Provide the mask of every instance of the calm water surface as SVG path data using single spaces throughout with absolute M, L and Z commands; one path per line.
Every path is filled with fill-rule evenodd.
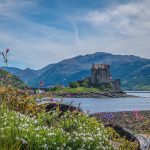
M 89 113 L 106 112 L 110 112 L 125 111 L 142 110 L 150 110 L 150 93 L 132 93 L 132 95 L 136 95 L 141 96 L 146 98 L 110 98 L 106 99 L 100 98 L 64 98 L 64 102 L 69 103 L 73 101 L 73 105 L 78 106 L 80 102 L 81 104 L 81 108 L 85 113 L 87 110 L 91 112 Z
M 150 91 L 140 91 L 142 92 L 138 91 L 126 91 L 126 93 L 130 94 L 128 95 L 133 95 L 143 97 L 150 98 Z

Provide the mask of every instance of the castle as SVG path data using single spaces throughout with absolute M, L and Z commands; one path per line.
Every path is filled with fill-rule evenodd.
M 91 70 L 91 77 L 87 77 L 81 80 L 77 80 L 76 82 L 77 82 L 79 86 L 88 87 L 92 87 L 104 89 L 108 89 L 113 90 L 117 92 L 121 92 L 122 91 L 121 86 L 121 81 L 122 80 L 118 79 L 113 80 L 112 77 L 110 69 L 110 65 L 106 64 L 93 64 Z
M 110 65 L 106 64 L 93 64 L 91 70 L 91 78 L 90 80 L 92 85 L 95 86 L 105 86 L 109 85 L 113 87 L 113 89 L 117 91 L 121 91 L 121 83 L 120 79 L 118 79 L 112 80 L 112 76 L 110 70 Z
M 92 65 L 91 74 L 91 82 L 94 83 L 100 83 L 98 84 L 103 83 L 111 83 L 112 81 L 112 77 L 110 71 L 110 65 L 106 64 L 94 64 Z

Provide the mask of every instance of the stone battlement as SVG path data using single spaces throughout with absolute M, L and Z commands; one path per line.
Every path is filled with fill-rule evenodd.
M 110 65 L 106 64 L 93 64 L 92 69 L 106 69 L 110 68 Z

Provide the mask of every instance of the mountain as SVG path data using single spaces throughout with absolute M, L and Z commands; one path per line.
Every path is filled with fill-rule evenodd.
M 12 74 L 16 74 L 16 73 L 21 71 L 22 70 L 14 67 L 0 67 L 6 71 L 10 72 Z
M 85 55 L 83 56 L 81 55 L 73 58 L 67 59 L 57 63 L 49 65 L 40 70 L 25 69 L 18 72 L 17 73 L 17 74 L 21 79 L 25 81 L 27 80 L 29 85 L 31 86 L 38 87 L 40 81 L 44 81 L 45 82 L 45 86 L 48 86 L 57 84 L 61 84 L 68 85 L 69 82 L 77 80 L 90 76 L 90 72 L 91 66 L 94 63 L 103 63 L 110 64 L 111 68 L 112 75 L 114 79 L 119 78 L 122 80 L 122 87 L 125 89 L 139 90 L 143 88 L 144 86 L 144 89 L 150 89 L 150 59 L 147 59 L 136 56 L 130 55 L 115 55 L 108 53 L 101 52 L 97 52 L 97 53 Z
M 37 77 L 38 77 L 38 75 L 35 70 L 27 68 L 28 69 L 22 70 L 20 71 L 15 74 L 16 76 L 20 77 L 20 79 L 26 82 L 30 81 Z
M 14 87 L 21 88 L 27 87 L 26 86 L 23 81 L 19 79 L 20 78 L 16 76 L 11 74 L 3 69 L 1 67 L 0 70 L 0 85 L 4 85 L 5 86 L 10 85 Z
M 36 77 L 38 77 L 39 73 L 37 72 L 40 72 L 29 68 L 27 68 L 23 70 L 17 68 L 9 67 L 2 67 L 2 69 L 6 70 L 4 71 L 8 71 L 8 72 L 17 76 L 22 80 L 25 82 L 27 82 L 35 78 Z

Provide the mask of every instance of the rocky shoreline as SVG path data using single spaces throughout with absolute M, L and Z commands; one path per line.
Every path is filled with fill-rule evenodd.
M 129 95 L 122 91 L 118 92 L 112 91 L 107 91 L 105 92 L 83 92 L 79 93 L 81 92 L 75 93 L 62 92 L 60 93 L 61 92 L 57 93 L 58 92 L 52 93 L 53 98 L 54 97 L 58 97 L 69 98 L 124 98 L 129 97 L 134 98 L 138 96 L 135 96 Z
M 140 144 L 140 150 L 149 150 L 150 148 L 150 110 L 144 111 L 139 111 L 135 110 L 137 111 L 133 111 L 115 112 L 107 112 L 91 114 L 91 115 L 89 116 L 94 117 L 98 120 L 102 122 L 106 125 L 110 125 L 109 124 L 113 125 L 114 129 L 116 126 L 120 126 L 122 128 L 119 132 L 121 131 L 122 133 L 122 129 L 134 136 L 139 142 Z
M 99 120 L 100 120 L 105 124 L 112 124 L 119 125 L 123 127 L 128 129 L 133 130 L 137 133 L 142 134 L 146 134 L 150 135 L 150 110 L 141 111 L 135 110 L 136 111 L 131 111 L 115 112 L 104 112 L 91 114 L 90 116 L 94 117 Z

